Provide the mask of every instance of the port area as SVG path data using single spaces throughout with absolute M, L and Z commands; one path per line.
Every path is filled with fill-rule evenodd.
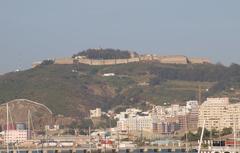
M 94 148 L 90 149 L 88 148 L 68 147 L 50 147 L 46 148 L 17 148 L 19 149 L 13 148 L 9 148 L 9 152 L 7 152 L 6 148 L 2 148 L 0 149 L 0 153 L 172 153 L 196 153 L 198 152 L 197 149 L 186 150 L 185 148 L 176 148 L 164 147 L 160 148 L 154 147 L 148 147 L 140 148 L 142 147 L 137 148 L 133 148 L 109 149 L 110 148 L 104 149 L 100 149 Z M 218 148 L 206 149 L 201 149 L 201 153 L 237 153 L 237 151 L 234 151 L 234 148 L 222 147 L 216 147 Z
M 107 148 L 103 148 L 99 149 L 95 148 L 90 149 L 88 148 L 70 147 L 53 147 L 39 148 L 33 147 L 31 148 L 9 148 L 9 152 L 7 152 L 7 148 L 0 148 L 0 153 L 131 153 L 129 152 L 136 153 L 153 153 L 162 152 L 160 153 L 175 152 L 182 153 L 186 152 L 186 149 L 184 148 L 176 148 L 164 147 L 160 148 L 156 147 L 146 147 L 128 148 L 120 148 L 122 149 L 114 148 L 113 149 Z M 188 150 L 187 152 L 197 153 L 197 150 L 195 149 L 191 149 L 193 150 Z

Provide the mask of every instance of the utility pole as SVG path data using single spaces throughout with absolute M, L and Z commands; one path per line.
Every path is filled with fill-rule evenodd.
M 89 146 L 90 150 L 89 148 L 90 153 L 91 153 L 91 146 L 92 148 L 91 144 L 92 146 L 91 139 L 91 127 L 89 125 Z
M 30 110 L 28 110 L 28 118 L 27 116 L 28 119 L 27 121 L 28 125 L 27 132 L 28 136 L 28 139 L 32 139 L 31 138 L 30 132 L 31 134 L 30 129 Z
M 117 148 L 119 152 L 120 139 L 119 134 L 119 129 L 117 129 L 117 133 L 118 141 L 118 145 Z
M 234 121 L 234 128 L 233 133 L 234 131 L 234 152 L 236 152 L 236 115 L 235 117 L 236 111 L 236 106 L 235 108 Z
M 107 142 L 106 137 L 107 137 L 105 133 L 105 153 L 106 153 L 106 148 Z
M 202 85 L 199 85 L 198 88 L 198 99 L 200 105 L 201 103 L 202 98 L 201 100 L 202 97 L 201 86 Z

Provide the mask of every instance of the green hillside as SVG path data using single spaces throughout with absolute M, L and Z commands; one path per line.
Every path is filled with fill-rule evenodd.
M 144 107 L 147 102 L 156 104 L 171 103 L 182 103 L 187 100 L 197 99 L 199 87 L 201 85 L 202 97 L 218 95 L 222 96 L 229 95 L 233 101 L 239 100 L 240 94 L 240 66 L 235 64 L 228 67 L 220 65 L 204 64 L 206 65 L 171 65 L 161 64 L 157 62 L 149 62 L 147 63 L 142 62 L 108 66 L 93 66 L 81 64 L 75 65 L 66 65 L 44 64 L 35 68 L 24 71 L 10 73 L 0 76 L 0 104 L 10 100 L 18 98 L 24 98 L 40 102 L 46 105 L 56 114 L 63 114 L 69 116 L 77 116 L 88 115 L 88 110 L 96 107 L 100 107 L 106 110 L 110 108 L 116 109 L 133 106 Z M 107 77 L 101 76 L 105 73 L 115 73 L 115 76 Z

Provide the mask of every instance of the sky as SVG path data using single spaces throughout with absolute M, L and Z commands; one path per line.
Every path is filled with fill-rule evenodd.
M 80 51 L 90 48 L 115 48 L 132 50 L 142 54 L 177 55 L 184 55 L 192 57 L 207 57 L 215 63 L 219 62 L 228 65 L 232 63 L 240 63 L 240 0 L 234 0 L 229 1 L 223 0 L 203 0 L 199 1 L 187 0 L 92 0 L 42 0 L 38 1 L 28 0 L 0 0 L 0 74 L 20 69 L 27 69 L 31 67 L 32 62 L 50 58 L 54 58 L 70 56 Z

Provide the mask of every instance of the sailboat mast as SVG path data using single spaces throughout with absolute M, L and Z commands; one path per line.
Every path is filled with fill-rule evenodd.
M 91 153 L 92 148 L 91 147 L 92 143 L 91 142 L 91 127 L 89 125 L 89 146 L 90 150 L 89 148 L 90 153 Z
M 186 149 L 185 147 L 186 153 L 188 153 L 188 149 L 189 151 L 188 146 L 188 128 L 187 115 L 187 110 L 186 109 L 188 108 L 185 107 L 185 134 L 186 138 L 185 136 L 186 142 L 185 143 Z
M 30 110 L 28 110 L 28 119 L 27 117 L 28 121 L 27 119 L 28 126 L 27 131 L 28 135 L 28 139 L 30 139 Z
M 199 144 L 198 149 L 198 153 L 202 152 L 201 151 L 201 148 L 203 136 L 205 127 L 205 121 L 204 119 L 202 130 Z
M 9 142 L 9 116 L 8 112 L 9 114 L 8 108 L 9 110 L 8 106 L 8 102 L 6 105 L 7 113 L 7 125 L 6 136 L 6 140 L 5 140 L 7 144 L 7 153 L 9 153 L 9 144 L 8 146 Z
M 234 120 L 234 131 L 233 129 L 234 135 L 234 152 L 236 152 L 236 122 Z

